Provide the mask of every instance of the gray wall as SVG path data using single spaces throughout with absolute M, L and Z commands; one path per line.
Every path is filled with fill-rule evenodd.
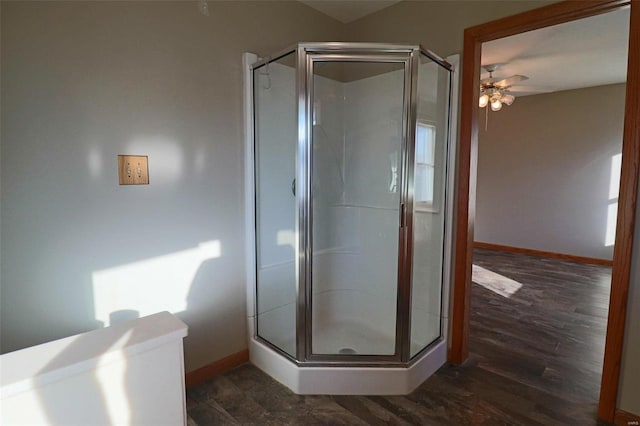
M 129 308 L 143 315 L 151 310 L 173 309 L 191 327 L 185 343 L 186 369 L 191 370 L 246 348 L 243 173 L 242 53 L 248 50 L 265 56 L 300 40 L 340 40 L 343 25 L 297 2 L 209 2 L 210 17 L 199 14 L 195 2 L 2 2 L 2 309 L 2 352 L 6 352 L 106 325 L 104 310 Z M 149 155 L 150 186 L 117 186 L 117 153 Z M 126 317 L 136 313 L 120 311 L 119 316 Z
M 621 153 L 624 112 L 625 84 L 619 84 L 522 97 L 518 98 L 513 105 L 498 112 L 489 112 L 488 130 L 484 131 L 485 108 L 480 113 L 480 120 L 475 240 L 485 242 L 611 260 L 613 252 L 613 240 L 605 244 L 610 205 L 615 219 L 617 202 L 617 183 L 611 198 L 609 193 L 612 173 L 612 158 Z

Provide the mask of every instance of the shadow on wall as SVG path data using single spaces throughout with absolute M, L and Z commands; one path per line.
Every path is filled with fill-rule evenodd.
M 139 409 L 148 405 L 153 392 L 149 390 L 149 378 L 141 378 L 139 356 L 128 356 L 126 348 L 129 343 L 139 341 L 141 336 L 136 335 L 135 319 L 170 309 L 186 322 L 196 318 L 190 312 L 199 312 L 213 305 L 221 307 L 207 316 L 207 324 L 201 324 L 200 332 L 191 337 L 201 340 L 212 340 L 205 335 L 207 330 L 216 330 L 216 345 L 225 341 L 226 334 L 233 333 L 236 328 L 231 311 L 234 305 L 226 303 L 228 287 L 217 283 L 216 278 L 223 277 L 220 243 L 216 240 L 200 244 L 195 248 L 96 272 L 93 277 L 96 318 L 107 326 L 128 322 L 131 326 L 116 334 L 101 333 L 102 339 L 94 339 L 94 332 L 80 335 L 60 351 L 53 354 L 51 359 L 36 375 L 35 383 L 41 419 L 44 424 L 96 424 L 148 424 L 148 413 Z M 53 388 L 46 373 L 62 369 L 74 362 L 80 362 L 84 359 L 93 359 L 85 373 L 69 381 L 68 389 L 72 392 L 78 387 L 82 389 L 80 399 L 69 397 L 74 394 L 62 391 L 59 384 Z
M 107 361 L 103 355 L 99 358 L 94 358 L 88 374 L 84 374 L 81 378 L 76 378 L 73 382 L 81 382 L 82 400 L 78 401 L 48 385 L 48 381 L 43 383 L 40 378 L 36 379 L 40 409 L 47 420 L 46 424 L 57 425 L 69 424 L 71 420 L 77 422 L 97 421 L 101 424 L 140 424 L 141 419 L 135 419 L 136 398 L 140 396 L 128 391 L 137 387 L 135 383 L 131 383 L 134 379 L 133 374 L 127 372 L 128 366 L 124 354 L 120 352 Z M 72 360 L 79 363 L 78 354 L 85 354 L 89 348 L 94 353 L 105 354 L 126 346 L 129 341 L 133 339 L 132 330 L 97 341 L 91 334 L 81 335 L 59 353 L 38 373 L 38 378 L 42 374 L 64 368 Z M 139 315 L 135 310 L 113 312 L 112 320 L 136 319 Z M 110 363 L 109 369 L 98 370 L 98 366 L 105 361 Z
M 219 239 L 199 244 L 197 247 L 147 259 L 95 272 L 92 276 L 95 318 L 107 325 L 112 325 L 112 313 L 134 310 L 142 317 L 161 311 L 168 311 L 175 314 L 186 310 L 190 291 L 202 265 L 209 260 L 221 257 L 221 245 Z
M 220 347 L 220 342 L 236 341 L 238 325 L 231 322 L 239 316 L 231 310 L 237 303 L 227 303 L 232 297 L 233 286 L 228 285 L 225 268 L 222 259 L 222 249 L 219 239 L 201 243 L 196 247 L 95 272 L 93 276 L 93 285 L 95 317 L 106 326 L 130 319 L 132 315 L 145 316 L 164 311 L 171 312 L 190 326 L 190 334 L 185 340 L 185 360 L 187 366 L 197 364 L 196 355 L 189 350 L 190 342 L 198 342 L 199 347 Z
M 190 341 L 197 342 L 200 347 L 212 352 L 221 348 L 228 350 L 230 343 L 238 340 L 238 329 L 244 334 L 247 326 L 237 324 L 238 312 L 237 313 L 238 302 L 233 299 L 233 286 L 229 286 L 226 278 L 225 263 L 221 258 L 211 258 L 201 263 L 192 281 L 186 300 L 186 307 L 184 311 L 175 313 L 175 315 L 190 326 L 189 336 L 185 340 L 185 348 L 189 347 Z M 191 361 L 196 357 L 189 350 L 185 349 L 185 361 L 187 365 L 194 365 L 198 361 Z M 244 290 L 241 294 L 243 302 L 245 295 Z M 240 318 L 245 319 L 247 315 L 243 314 Z M 206 316 L 200 314 L 206 312 Z

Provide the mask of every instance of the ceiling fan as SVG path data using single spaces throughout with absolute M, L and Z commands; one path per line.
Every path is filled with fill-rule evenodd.
M 514 84 L 528 79 L 528 77 L 523 75 L 515 75 L 505 78 L 494 78 L 493 73 L 499 68 L 500 64 L 490 64 L 482 67 L 489 73 L 489 77 L 480 81 L 480 90 L 479 107 L 483 108 L 489 105 L 492 111 L 498 111 L 502 109 L 503 104 L 509 106 L 515 101 L 515 96 L 509 92 L 510 87 Z

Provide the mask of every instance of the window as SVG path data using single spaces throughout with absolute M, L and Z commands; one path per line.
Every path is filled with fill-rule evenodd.
M 435 126 L 422 123 L 418 123 L 416 131 L 415 162 L 414 199 L 417 207 L 433 207 L 434 197 L 434 188 L 435 184 L 434 180 L 435 172 Z

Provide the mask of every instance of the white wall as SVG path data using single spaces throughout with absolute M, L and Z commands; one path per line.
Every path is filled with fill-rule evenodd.
M 191 370 L 246 348 L 242 144 L 242 53 L 249 50 L 265 56 L 299 40 L 340 39 L 343 25 L 297 2 L 209 2 L 210 17 L 199 14 L 195 2 L 2 2 L 2 268 L 2 352 L 6 352 L 107 325 L 112 310 L 121 318 L 170 309 L 191 327 L 185 343 L 186 369 Z M 125 153 L 149 155 L 150 186 L 117 186 L 116 155 Z
M 513 105 L 489 114 L 488 130 L 479 129 L 479 142 L 475 241 L 604 259 L 612 259 L 619 176 L 619 162 L 622 142 L 625 84 L 619 84 L 517 98 Z M 484 108 L 480 113 L 480 122 L 484 123 Z

